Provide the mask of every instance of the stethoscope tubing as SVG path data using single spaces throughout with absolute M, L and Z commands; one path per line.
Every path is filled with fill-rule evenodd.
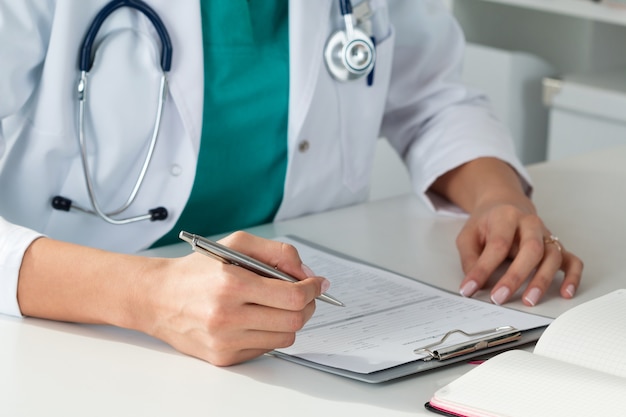
M 152 160 L 160 129 L 164 105 L 168 92 L 167 74 L 171 67 L 172 53 L 172 45 L 167 29 L 156 12 L 142 0 L 113 0 L 104 6 L 93 20 L 83 40 L 80 50 L 79 62 L 80 76 L 77 89 L 79 103 L 78 110 L 78 142 L 86 187 L 92 209 L 85 208 L 62 196 L 55 196 L 52 200 L 53 208 L 65 211 L 72 209 L 95 215 L 107 222 L 116 225 L 122 225 L 144 220 L 164 220 L 168 214 L 166 208 L 160 207 L 149 210 L 146 214 L 124 218 L 112 218 L 128 209 L 135 200 L 144 181 L 149 165 Z M 144 161 L 134 185 L 124 204 L 117 209 L 107 212 L 101 208 L 97 198 L 88 159 L 87 142 L 85 135 L 85 110 L 88 91 L 88 82 L 89 72 L 93 64 L 92 51 L 96 36 L 104 21 L 115 11 L 122 7 L 128 7 L 136 9 L 147 17 L 152 23 L 161 41 L 161 56 L 160 61 L 161 75 L 157 110 L 150 140 Z
M 83 209 L 81 211 L 98 215 L 104 220 L 112 224 L 121 225 L 152 218 L 150 214 L 121 219 L 115 219 L 111 217 L 121 213 L 127 209 L 134 201 L 142 185 L 156 146 L 159 131 L 162 118 L 163 109 L 167 94 L 167 79 L 165 74 L 161 75 L 159 100 L 155 120 L 151 137 L 146 156 L 139 174 L 134 186 L 125 203 L 117 209 L 110 212 L 103 212 L 97 199 L 88 161 L 87 148 L 84 131 L 84 124 L 85 103 L 87 92 L 87 73 L 82 71 L 79 86 L 79 146 L 84 176 L 89 198 L 94 211 Z
M 113 0 L 105 6 L 95 17 L 84 38 L 81 48 L 79 63 L 79 67 L 80 71 L 89 72 L 93 63 L 91 52 L 98 32 L 103 23 L 113 12 L 122 7 L 131 7 L 143 13 L 152 23 L 160 39 L 162 47 L 160 63 L 162 71 L 166 73 L 171 69 L 172 55 L 173 50 L 171 40 L 167 30 L 161 19 L 158 15 L 151 7 L 141 0 Z
M 68 211 L 73 208 L 79 211 L 95 215 L 111 224 L 122 225 L 144 220 L 163 220 L 169 215 L 164 207 L 152 208 L 147 214 L 125 218 L 113 218 L 129 208 L 135 200 L 144 181 L 154 152 L 161 125 L 162 115 L 168 89 L 167 74 L 171 68 L 172 56 L 172 43 L 164 23 L 155 11 L 142 0 L 111 0 L 95 16 L 85 35 L 79 53 L 79 64 L 80 76 L 77 88 L 79 101 L 78 112 L 78 141 L 85 182 L 92 209 L 86 209 L 61 196 L 55 196 L 51 202 L 54 209 Z M 89 72 L 93 64 L 92 52 L 95 40 L 104 21 L 114 12 L 123 7 L 134 8 L 147 17 L 153 25 L 161 41 L 161 50 L 160 65 L 162 72 L 157 111 L 151 137 L 143 164 L 133 188 L 125 202 L 118 208 L 112 211 L 106 212 L 101 208 L 97 198 L 89 164 L 85 131 L 85 112 Z M 345 23 L 345 31 L 336 32 L 330 39 L 324 52 L 329 71 L 338 81 L 347 81 L 356 79 L 368 73 L 368 85 L 372 84 L 373 65 L 375 58 L 375 44 L 360 30 L 354 26 L 351 0 L 339 0 L 339 7 Z M 342 56 L 335 56 L 338 52 Z

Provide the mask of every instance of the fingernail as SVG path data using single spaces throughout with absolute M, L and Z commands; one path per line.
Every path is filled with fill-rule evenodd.
M 510 293 L 510 290 L 505 286 L 501 286 L 496 292 L 491 295 L 491 299 L 494 304 L 500 305 L 504 303 L 508 298 Z
M 330 287 L 331 284 L 330 281 L 324 278 L 323 277 L 322 286 L 321 284 L 322 293 L 326 292 Z
M 525 299 L 531 306 L 535 306 L 538 302 L 540 297 L 541 297 L 542 291 L 538 288 L 535 287 L 530 290 L 525 298 Z
M 303 263 L 301 266 L 301 268 L 304 273 L 307 277 L 311 277 L 316 275 L 315 274 L 307 265 Z
M 460 294 L 464 297 L 471 297 L 476 291 L 478 287 L 478 285 L 475 281 L 471 280 L 466 283 L 462 286 L 460 290 Z
M 571 285 L 568 285 L 565 291 L 570 297 L 573 297 L 575 294 L 576 289 L 574 285 L 573 284 L 569 284 Z

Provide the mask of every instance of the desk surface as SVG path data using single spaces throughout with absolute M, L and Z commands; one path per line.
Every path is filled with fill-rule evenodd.
M 163 343 L 142 334 L 112 327 L 79 325 L 0 316 L 0 414 L 9 416 L 173 416 L 229 415 L 320 416 L 350 415 L 369 416 L 433 415 L 424 411 L 423 405 L 435 390 L 470 369 L 472 365 L 460 364 L 385 384 L 371 385 L 328 374 L 267 356 L 233 367 L 219 368 L 179 353 Z M 584 280 L 576 298 L 570 301 L 561 300 L 554 284 L 541 305 L 531 309 L 516 300 L 510 306 L 550 316 L 554 316 L 580 303 L 625 286 L 626 278 L 622 241 L 626 227 L 625 213 L 626 148 L 618 148 L 560 161 L 531 166 L 530 171 L 536 183 L 535 201 L 546 222 L 567 247 L 585 260 Z M 454 240 L 463 223 L 463 219 L 433 216 L 414 196 L 406 195 L 250 229 L 254 233 L 268 237 L 292 234 L 456 292 L 462 275 Z M 187 253 L 190 247 L 182 244 L 149 253 L 172 256 Z M 477 297 L 487 300 L 487 292 L 482 292 Z

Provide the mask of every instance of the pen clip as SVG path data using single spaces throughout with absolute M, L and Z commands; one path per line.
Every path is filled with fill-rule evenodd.
M 447 332 L 440 340 L 420 348 L 414 350 L 414 354 L 426 354 L 429 355 L 422 360 L 426 361 L 436 359 L 441 361 L 474 352 L 483 349 L 511 342 L 521 338 L 521 332 L 513 326 L 504 326 L 472 333 L 468 333 L 462 330 L 457 329 Z M 469 338 L 473 339 L 452 345 L 433 349 L 433 348 L 444 344 L 446 339 L 456 333 L 460 333 Z M 476 336 L 485 336 L 478 339 L 474 338 Z

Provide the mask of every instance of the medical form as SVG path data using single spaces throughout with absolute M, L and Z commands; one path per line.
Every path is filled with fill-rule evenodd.
M 418 368 L 438 366 L 426 353 L 416 353 L 422 347 L 438 343 L 449 331 L 458 329 L 468 334 L 479 333 L 489 335 L 491 328 L 494 334 L 502 326 L 512 327 L 522 332 L 546 328 L 552 319 L 507 308 L 445 291 L 402 275 L 361 262 L 304 242 L 296 238 L 279 238 L 297 247 L 303 262 L 312 268 L 316 274 L 328 278 L 331 282 L 332 292 L 345 303 L 345 307 L 338 308 L 318 302 L 315 314 L 297 335 L 295 343 L 290 347 L 273 352 L 276 356 L 362 380 L 387 378 L 374 374 L 403 365 L 420 362 Z M 467 336 L 460 333 L 452 335 L 441 343 L 441 348 L 462 342 Z M 540 334 L 534 334 L 534 341 Z

